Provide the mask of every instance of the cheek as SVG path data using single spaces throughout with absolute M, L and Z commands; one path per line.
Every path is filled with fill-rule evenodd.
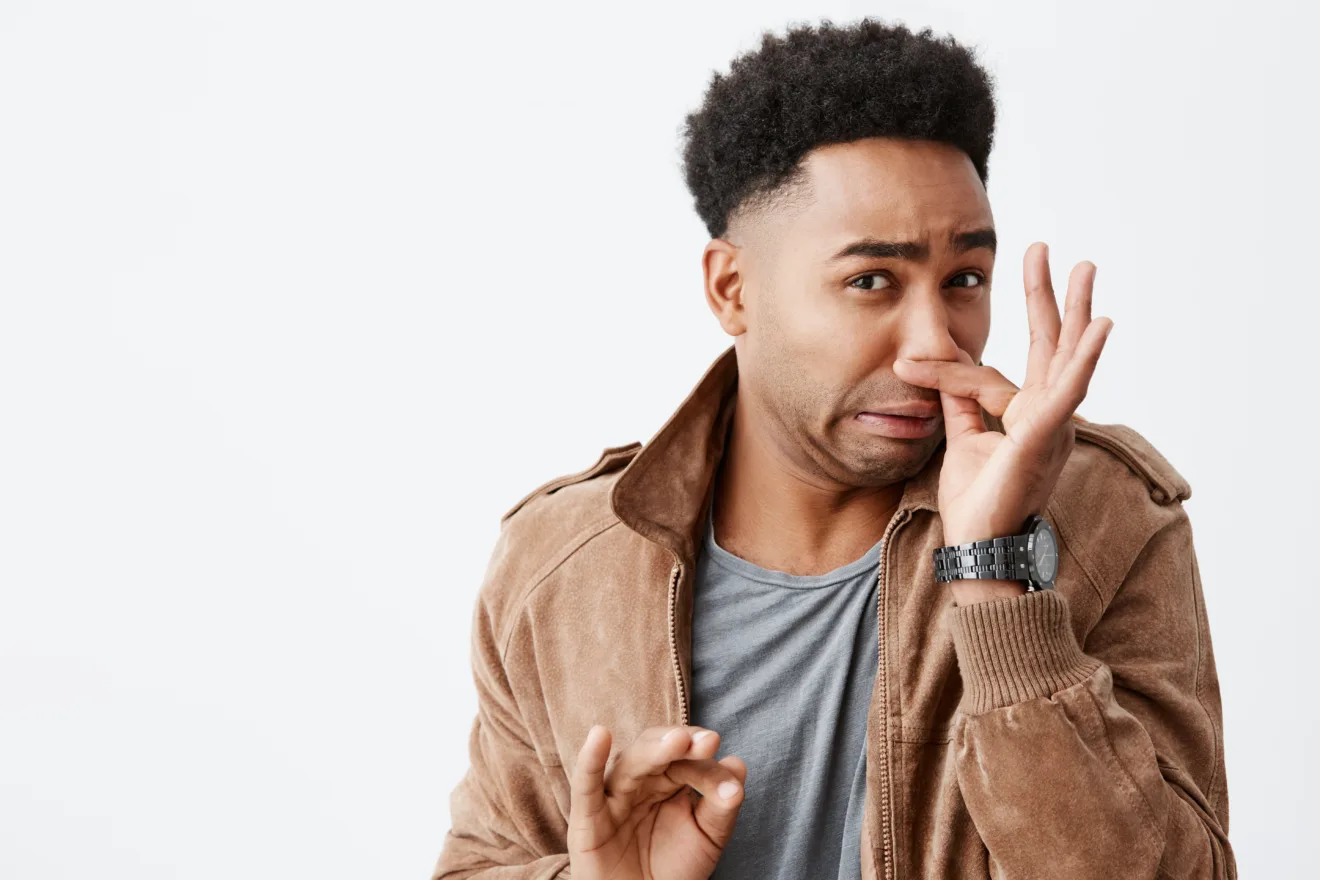
M 758 360 L 775 364 L 782 373 L 815 373 L 831 352 L 831 331 L 836 325 L 810 294 L 804 293 L 799 285 L 765 293 L 748 305 L 749 332 L 744 343 L 748 349 L 756 351 Z
M 892 356 L 895 346 L 894 338 L 896 327 L 892 312 L 840 295 L 822 298 L 813 323 L 813 331 L 837 368 L 836 372 L 844 379 L 868 374 Z
M 785 315 L 785 337 L 783 348 L 791 367 L 798 375 L 798 381 L 814 388 L 814 398 L 828 408 L 851 395 L 857 385 L 875 380 L 876 371 L 892 354 L 893 348 L 890 331 L 878 321 L 876 311 L 852 308 L 836 299 L 820 298 L 809 308 L 802 309 L 790 319 Z
M 773 334 L 781 339 L 784 348 L 790 348 L 806 355 L 823 355 L 833 362 L 846 352 L 853 352 L 873 346 L 883 329 L 872 325 L 875 313 L 860 309 L 846 298 L 803 284 L 764 303 L 762 318 L 773 329 Z
M 972 303 L 951 307 L 948 311 L 948 317 L 950 334 L 965 348 L 964 341 L 983 347 L 989 332 L 991 319 L 991 301 L 988 295 Z

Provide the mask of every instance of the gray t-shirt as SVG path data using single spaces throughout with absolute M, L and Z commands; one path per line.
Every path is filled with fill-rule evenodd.
M 877 581 L 880 541 L 860 559 L 823 575 L 799 576 L 761 568 L 717 546 L 709 516 L 696 572 L 693 640 L 692 723 L 721 733 L 719 756 L 739 755 L 749 767 L 745 797 L 734 832 L 712 876 L 717 880 L 798 880 L 802 878 L 853 880 L 860 877 L 860 837 L 865 788 L 865 752 L 868 709 L 878 661 Z

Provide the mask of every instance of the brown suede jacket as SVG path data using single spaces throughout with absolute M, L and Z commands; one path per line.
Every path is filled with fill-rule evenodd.
M 1236 878 L 1236 863 L 1227 837 L 1229 820 L 1219 685 L 1188 513 L 1189 484 L 1152 445 L 1129 427 L 1078 420 L 1075 446 L 1044 512 L 1060 540 L 1056 588 L 959 607 L 933 575 L 933 551 L 944 543 L 936 499 L 943 444 L 919 475 L 906 482 L 899 509 L 887 526 L 879 574 L 879 662 L 869 714 L 862 876 L 870 880 L 910 878 Z M 706 500 L 723 451 L 738 377 L 733 347 L 723 353 L 651 441 L 610 448 L 586 471 L 550 481 L 507 511 L 475 608 L 471 658 L 480 706 L 470 734 L 470 769 L 450 797 L 452 822 L 432 878 L 569 878 L 566 836 L 572 763 L 594 722 L 611 728 L 615 754 L 651 725 L 688 724 L 693 577 Z M 1003 424 L 983 411 L 992 429 Z

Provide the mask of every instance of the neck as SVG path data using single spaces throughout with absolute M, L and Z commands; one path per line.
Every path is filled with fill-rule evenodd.
M 901 482 L 881 487 L 849 487 L 810 470 L 792 456 L 799 451 L 784 449 L 774 442 L 768 431 L 759 427 L 740 392 L 733 415 L 729 437 L 714 489 L 714 526 L 716 542 L 726 550 L 761 567 L 797 575 L 824 574 L 863 556 L 881 537 L 898 506 L 905 485 Z

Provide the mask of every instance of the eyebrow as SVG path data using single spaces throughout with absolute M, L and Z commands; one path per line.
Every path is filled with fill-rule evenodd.
M 877 258 L 893 258 L 916 261 L 925 260 L 929 255 L 929 248 L 926 244 L 917 242 L 891 242 L 870 238 L 864 238 L 851 243 L 832 256 L 828 262 L 834 262 L 850 257 L 859 256 Z M 969 231 L 950 235 L 950 243 L 958 253 L 982 247 L 988 248 L 992 254 L 996 252 L 997 238 L 993 227 Z

